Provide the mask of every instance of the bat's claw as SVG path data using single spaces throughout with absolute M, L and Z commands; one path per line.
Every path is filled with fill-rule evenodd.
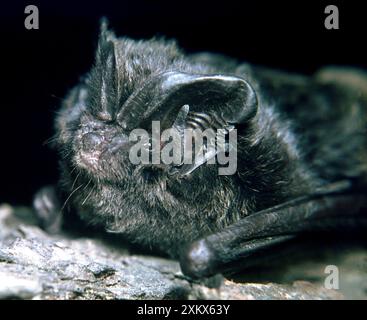
M 183 251 L 180 258 L 180 264 L 182 272 L 186 275 L 193 279 L 204 278 L 216 274 L 216 270 L 215 255 L 213 251 L 208 244 L 203 238 L 202 240 L 196 241 Z

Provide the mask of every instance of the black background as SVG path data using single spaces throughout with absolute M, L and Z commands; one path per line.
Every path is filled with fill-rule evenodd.
M 245 1 L 232 2 L 227 0 L 219 2 L 190 1 L 124 1 L 114 2 L 105 0 L 98 3 L 87 1 L 31 1 L 14 3 L 9 1 L 1 3 L 0 16 L 0 39 L 1 43 L 0 64 L 1 77 L 0 166 L 0 203 L 28 204 L 37 188 L 55 181 L 58 175 L 56 154 L 43 143 L 53 135 L 53 119 L 62 99 L 70 88 L 77 83 L 79 76 L 88 71 L 92 63 L 97 40 L 100 17 L 107 16 L 117 35 L 124 35 L 139 39 L 159 35 L 177 39 L 179 44 L 189 53 L 203 50 L 220 52 L 249 62 L 286 70 L 310 74 L 321 66 L 333 64 L 366 67 L 366 24 L 367 12 L 356 2 L 331 0 L 326 3 L 319 1 Z M 40 30 L 26 30 L 24 26 L 24 7 L 29 4 L 37 5 L 40 13 Z M 340 30 L 328 30 L 324 29 L 325 9 L 327 4 L 337 5 L 340 12 Z

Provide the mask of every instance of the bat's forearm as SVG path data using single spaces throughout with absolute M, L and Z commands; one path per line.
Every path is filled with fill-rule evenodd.
M 290 239 L 303 232 L 342 229 L 350 227 L 367 227 L 367 200 L 363 191 L 352 191 L 322 193 L 301 197 L 272 208 L 255 213 L 247 217 L 219 232 L 193 243 L 182 256 L 181 263 L 183 270 L 188 274 L 194 277 L 208 276 L 221 270 L 225 270 L 225 266 L 237 260 L 249 257 L 265 249 Z

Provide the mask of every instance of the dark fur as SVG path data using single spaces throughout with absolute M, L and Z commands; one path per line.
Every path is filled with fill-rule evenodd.
M 186 55 L 173 43 L 161 40 L 137 41 L 125 38 L 116 38 L 110 31 L 104 30 L 101 34 L 95 64 L 89 74 L 73 89 L 65 100 L 56 120 L 57 148 L 60 154 L 61 172 L 60 188 L 64 203 L 69 196 L 64 210 L 75 210 L 86 223 L 104 226 L 109 231 L 121 233 L 132 241 L 177 257 L 183 245 L 216 232 L 253 213 L 313 192 L 322 186 L 341 179 L 358 177 L 365 181 L 367 169 L 367 116 L 366 112 L 367 76 L 348 71 L 326 70 L 313 77 L 301 76 L 272 71 L 237 63 L 229 58 L 210 54 Z M 238 76 L 248 81 L 256 92 L 259 103 L 256 115 L 243 123 L 238 124 L 238 172 L 232 176 L 218 176 L 216 166 L 204 165 L 185 178 L 168 175 L 163 166 L 133 166 L 129 161 L 126 150 L 112 150 L 119 137 L 125 137 L 129 134 L 116 120 L 119 109 L 128 98 L 155 76 L 170 70 L 196 74 L 222 74 Z M 88 150 L 82 147 L 83 135 L 91 132 L 99 134 L 102 141 L 96 148 Z M 360 86 L 354 86 L 353 81 L 357 81 Z

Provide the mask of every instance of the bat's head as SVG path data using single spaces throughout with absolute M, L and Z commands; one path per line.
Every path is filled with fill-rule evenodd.
M 174 43 L 156 40 L 144 41 L 135 41 L 128 39 L 118 39 L 103 25 L 99 40 L 95 64 L 84 82 L 75 88 L 66 100 L 56 122 L 59 139 L 64 186 L 68 193 L 75 192 L 71 201 L 87 220 L 105 224 L 108 229 L 129 234 L 136 239 L 153 244 L 159 240 L 161 248 L 169 246 L 171 252 L 175 250 L 173 243 L 180 238 L 189 241 L 210 231 L 219 218 L 223 225 L 231 221 L 230 217 L 223 218 L 223 213 L 227 212 L 237 194 L 236 184 L 231 177 L 218 176 L 217 164 L 207 164 L 209 157 L 200 158 L 189 165 L 182 165 L 182 155 L 175 163 L 170 165 L 163 161 L 153 162 L 153 152 L 161 153 L 170 140 L 164 140 L 161 135 L 155 141 L 153 137 L 154 127 L 161 133 L 168 128 L 177 133 L 177 142 L 183 142 L 183 129 L 224 129 L 228 131 L 254 117 L 257 110 L 257 102 L 255 92 L 245 80 L 232 75 L 222 75 L 211 67 L 192 62 L 179 51 Z M 148 153 L 148 161 L 136 162 L 136 158 L 141 159 Z M 175 225 L 187 229 L 186 233 L 177 231 Z M 186 147 L 184 143 L 180 145 L 180 152 Z M 151 227 L 157 230 L 147 231 Z

